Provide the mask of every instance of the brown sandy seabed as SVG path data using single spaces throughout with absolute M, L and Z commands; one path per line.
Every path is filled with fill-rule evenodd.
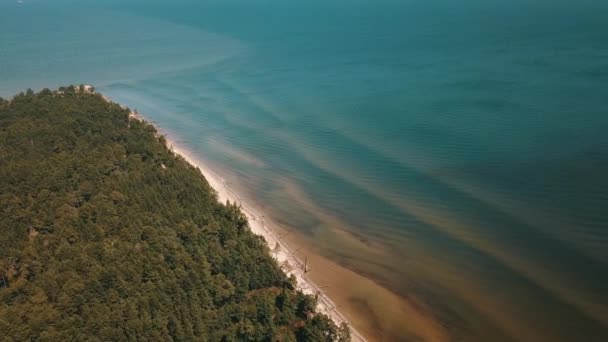
M 538 272 L 532 276 L 525 276 L 530 264 L 512 262 L 513 267 L 520 267 L 523 274 L 513 279 L 513 271 L 507 267 L 493 271 L 493 278 L 487 280 L 483 270 L 468 270 L 451 255 L 432 246 L 432 242 L 423 242 L 397 238 L 391 243 L 362 236 L 349 230 L 347 224 L 319 206 L 289 178 L 277 179 L 276 196 L 260 209 L 277 223 L 273 229 L 285 231 L 289 245 L 299 250 L 300 258 L 307 257 L 312 271 L 307 275 L 326 292 L 337 305 L 339 309 L 358 330 L 371 341 L 512 341 L 561 341 L 582 340 L 593 341 L 606 334 L 602 303 L 595 306 L 576 290 L 576 284 L 571 283 L 550 272 Z M 304 233 L 296 220 L 284 221 L 284 217 L 294 218 L 300 211 L 314 213 L 315 221 L 322 222 L 311 232 Z M 261 205 L 260 201 L 247 201 L 257 196 L 252 191 L 255 187 L 236 188 L 245 201 Z M 445 224 L 450 220 L 439 213 L 423 213 L 425 220 Z M 232 170 L 221 170 L 223 174 L 232 179 L 241 179 L 244 184 L 248 183 L 246 174 L 237 174 Z M 378 270 L 385 267 L 401 272 L 384 278 Z M 497 257 L 510 261 L 512 257 L 500 255 L 501 245 L 495 247 Z M 502 262 L 491 261 L 485 267 L 495 267 Z M 570 317 L 571 310 L 584 313 L 580 316 Z M 528 278 L 537 280 L 546 287 L 541 288 Z M 275 210 L 282 202 L 287 211 Z M 458 227 L 458 219 L 449 224 Z M 568 302 L 581 307 L 574 309 Z M 291 210 L 294 216 L 285 216 Z M 495 246 L 489 244 L 485 251 Z

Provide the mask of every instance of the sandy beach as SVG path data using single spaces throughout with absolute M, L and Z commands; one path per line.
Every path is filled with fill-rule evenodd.
M 365 341 L 362 335 L 355 330 L 350 323 L 338 309 L 336 304 L 325 294 L 319 286 L 306 276 L 305 267 L 305 261 L 297 258 L 297 248 L 290 247 L 282 238 L 284 234 L 280 234 L 272 227 L 276 225 L 262 212 L 256 208 L 227 185 L 223 178 L 205 164 L 191 152 L 176 144 L 167 136 L 167 144 L 174 152 L 180 155 L 191 164 L 199 169 L 212 187 L 217 192 L 219 201 L 223 203 L 227 201 L 239 203 L 249 222 L 249 226 L 252 232 L 264 238 L 270 249 L 273 256 L 288 276 L 294 275 L 297 279 L 298 289 L 307 294 L 318 295 L 317 311 L 327 315 L 338 325 L 345 323 L 349 324 L 353 341 Z
M 314 283 L 306 273 L 307 268 L 306 260 L 301 260 L 297 255 L 298 249 L 288 245 L 284 238 L 287 233 L 279 233 L 278 225 L 274 222 L 259 209 L 255 207 L 254 202 L 244 198 L 227 184 L 226 180 L 210 167 L 203 162 L 201 158 L 186 148 L 176 143 L 176 139 L 155 125 L 160 135 L 165 136 L 169 148 L 175 153 L 181 156 L 192 165 L 199 169 L 210 185 L 217 193 L 219 201 L 223 203 L 227 201 L 238 203 L 247 217 L 251 231 L 264 238 L 271 251 L 272 256 L 276 259 L 284 272 L 289 276 L 293 275 L 297 278 L 298 289 L 304 293 L 318 296 L 317 311 L 327 315 L 338 325 L 347 323 L 351 331 L 352 341 L 366 341 L 365 337 L 355 329 L 349 320 L 338 310 L 339 306 L 334 303 L 318 284 Z M 132 111 L 130 115 L 131 119 L 146 121 L 144 116 L 137 112 Z M 112 102 L 110 98 L 102 95 L 106 101 Z M 91 87 L 87 86 L 86 91 L 90 91 Z

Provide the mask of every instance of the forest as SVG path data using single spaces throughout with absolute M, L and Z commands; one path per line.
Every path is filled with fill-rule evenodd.
M 0 98 L 0 341 L 56 341 L 60 340 L 101 341 L 350 341 L 348 326 L 336 326 L 327 316 L 315 312 L 316 297 L 298 292 L 294 278 L 288 278 L 272 257 L 264 240 L 249 230 L 246 217 L 235 204 L 218 202 L 217 196 L 199 171 L 166 146 L 165 139 L 152 124 L 130 118 L 128 109 L 107 101 L 101 95 L 80 85 L 50 90 L 21 92 L 9 100 Z

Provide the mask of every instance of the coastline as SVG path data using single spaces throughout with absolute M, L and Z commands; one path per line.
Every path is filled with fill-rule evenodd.
M 175 144 L 173 139 L 165 135 L 168 147 L 175 153 L 181 156 L 189 163 L 199 169 L 210 185 L 218 195 L 218 200 L 223 203 L 227 201 L 239 203 L 241 209 L 248 219 L 248 225 L 253 233 L 264 238 L 273 256 L 287 276 L 293 275 L 297 278 L 298 289 L 304 293 L 318 296 L 317 311 L 330 317 L 338 326 L 343 323 L 347 323 L 351 331 L 351 337 L 353 341 L 367 341 L 354 327 L 352 323 L 336 308 L 338 307 L 325 292 L 304 273 L 305 262 L 296 256 L 298 250 L 289 246 L 278 232 L 272 227 L 277 225 L 269 219 L 260 210 L 255 208 L 236 192 L 227 185 L 225 180 L 216 172 L 211 169 L 191 152 L 184 148 Z M 278 243 L 279 248 L 275 249 Z
M 264 238 L 274 258 L 288 277 L 294 275 L 297 281 L 297 288 L 304 293 L 318 296 L 317 312 L 327 315 L 338 326 L 345 322 L 350 329 L 352 341 L 368 341 L 338 309 L 339 305 L 335 304 L 326 292 L 305 273 L 306 263 L 296 256 L 298 250 L 289 245 L 283 238 L 286 234 L 281 234 L 277 231 L 278 225 L 271 220 L 249 200 L 245 199 L 237 192 L 228 186 L 226 180 L 204 162 L 201 157 L 195 155 L 195 153 L 178 144 L 174 138 L 155 124 L 147 120 L 139 113 L 131 110 L 129 115 L 130 119 L 144 121 L 154 126 L 160 135 L 165 137 L 167 147 L 173 152 L 179 155 L 194 167 L 199 169 L 202 175 L 216 192 L 220 203 L 228 201 L 238 203 L 248 220 L 248 225 L 253 233 Z M 107 96 L 99 94 L 106 102 L 115 103 Z M 86 85 L 84 91 L 94 93 L 94 88 Z

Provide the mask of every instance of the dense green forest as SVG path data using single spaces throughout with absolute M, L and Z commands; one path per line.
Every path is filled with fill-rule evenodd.
M 70 87 L 49 91 L 20 93 L 10 100 L 0 100 L 0 341 L 44 341 L 72 340 L 85 341 L 345 341 L 350 339 L 347 326 L 338 327 L 326 316 L 315 313 L 316 298 L 296 291 L 293 277 L 289 280 L 273 260 L 263 239 L 250 232 L 245 217 L 236 205 L 218 203 L 216 194 L 198 170 L 167 148 L 165 140 L 152 125 L 130 118 L 128 110 L 80 87 Z

